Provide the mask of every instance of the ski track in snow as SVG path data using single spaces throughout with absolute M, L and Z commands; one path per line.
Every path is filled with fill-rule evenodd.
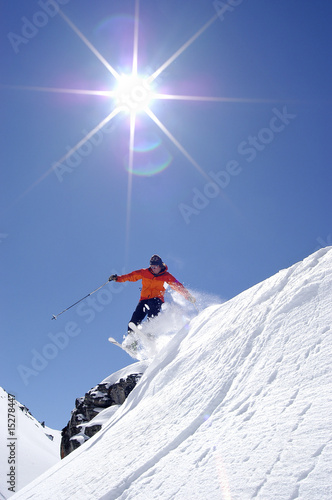
M 125 402 L 97 435 L 12 498 L 40 500 L 56 499 L 151 500 L 190 499 L 261 500 L 332 500 L 332 456 L 331 345 L 331 290 L 332 248 L 320 250 L 303 261 L 257 285 L 224 304 L 208 307 L 179 331 L 151 362 L 141 380 Z

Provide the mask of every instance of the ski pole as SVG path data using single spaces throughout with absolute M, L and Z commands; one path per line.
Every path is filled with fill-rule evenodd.
M 109 283 L 109 280 L 102 285 L 79 300 L 61 312 L 56 315 L 52 315 L 52 320 L 54 319 L 56 320 L 58 316 L 59 316 L 68 310 L 73 307 L 77 304 L 93 294 L 104 286 L 108 283 Z

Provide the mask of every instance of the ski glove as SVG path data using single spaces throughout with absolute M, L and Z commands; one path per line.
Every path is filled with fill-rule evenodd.
M 111 275 L 109 278 L 109 281 L 116 281 L 117 279 L 117 274 L 113 274 L 115 275 Z
M 194 305 L 196 302 L 196 298 L 191 295 L 188 297 L 189 302 L 193 303 Z

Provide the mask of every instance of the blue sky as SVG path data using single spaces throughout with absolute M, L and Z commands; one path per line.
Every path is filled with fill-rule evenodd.
M 120 340 L 139 297 L 139 283 L 124 285 L 108 284 L 87 301 L 51 322 L 52 317 L 105 282 L 111 273 L 122 273 L 148 266 L 150 255 L 159 253 L 173 274 L 191 290 L 227 299 L 311 254 L 316 248 L 332 243 L 331 210 L 331 69 L 330 60 L 332 5 L 307 0 L 196 2 L 116 0 L 112 1 L 64 0 L 57 2 L 1 1 L 1 167 L 0 237 L 1 267 L 1 385 L 29 407 L 35 417 L 58 429 L 65 426 L 76 399 L 111 373 L 132 362 L 129 357 L 106 340 L 111 335 Z M 130 113 L 120 112 L 83 144 L 84 140 L 117 106 L 113 96 L 89 94 L 85 91 L 114 91 L 118 81 L 106 63 L 118 74 L 132 74 L 134 34 L 138 25 L 137 61 L 138 73 L 143 79 L 162 69 L 149 88 L 151 92 L 174 98 L 150 100 L 150 116 L 143 111 L 136 115 L 134 152 L 129 156 Z M 49 89 L 81 89 L 80 93 L 53 91 Z M 198 96 L 209 99 L 184 100 L 184 96 Z M 34 362 L 44 351 L 50 358 Z M 135 6 L 140 17 L 135 25 Z

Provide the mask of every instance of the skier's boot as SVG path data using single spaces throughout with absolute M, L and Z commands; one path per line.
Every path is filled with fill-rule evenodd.
M 126 348 L 131 350 L 134 353 L 136 353 L 138 348 L 138 342 L 135 338 L 132 331 L 128 331 L 126 338 L 125 336 L 124 339 L 123 344 Z

